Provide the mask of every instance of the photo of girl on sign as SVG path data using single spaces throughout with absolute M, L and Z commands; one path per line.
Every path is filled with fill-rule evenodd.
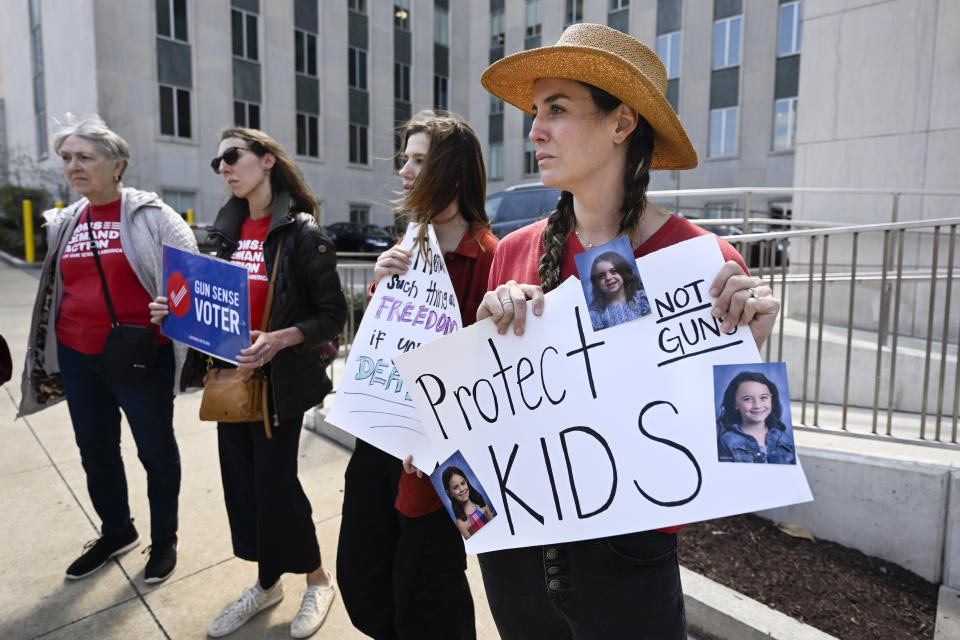
M 785 362 L 741 365 L 714 365 L 715 392 L 718 406 L 718 459 L 722 462 L 743 462 L 781 464 L 796 464 L 796 459 L 789 400 L 787 389 Z
M 651 311 L 629 242 L 625 235 L 610 242 L 593 248 L 574 257 L 576 262 L 594 330 L 604 329 L 645 316 Z
M 430 478 L 437 492 L 464 539 L 468 539 L 496 516 L 496 512 L 492 507 L 485 491 L 461 453 L 457 451 L 434 471 Z

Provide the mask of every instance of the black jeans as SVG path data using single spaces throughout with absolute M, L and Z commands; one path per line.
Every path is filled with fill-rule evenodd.
M 180 459 L 173 428 L 173 396 L 174 358 L 171 344 L 159 347 L 155 364 L 148 379 L 141 381 L 114 380 L 101 376 L 99 369 L 101 355 L 81 353 L 58 342 L 58 360 L 68 407 L 87 482 L 88 491 L 95 510 L 102 521 L 102 535 L 115 535 L 124 531 L 131 521 L 124 465 L 121 454 L 121 408 L 126 416 L 137 448 L 137 454 L 146 471 L 152 541 L 157 542 L 177 533 L 178 524 L 178 499 L 181 477 Z
M 394 508 L 402 465 L 398 460 L 359 439 L 345 474 L 344 500 L 337 558 L 338 583 L 345 607 L 356 629 L 378 640 L 443 638 L 471 640 L 476 637 L 473 601 L 465 574 L 466 562 L 462 537 L 444 508 L 417 518 L 407 518 Z
M 284 573 L 310 573 L 321 566 L 321 558 L 312 516 L 312 508 L 297 476 L 298 450 L 303 420 L 301 416 L 283 421 L 272 429 L 272 439 L 267 439 L 262 421 L 246 423 L 218 423 L 218 438 L 220 462 L 225 501 L 235 556 L 258 563 L 260 585 L 267 590 Z
M 606 538 L 490 552 L 478 555 L 489 605 L 502 639 L 599 640 L 617 639 L 682 640 L 686 637 L 683 599 L 676 553 L 676 535 L 650 531 Z

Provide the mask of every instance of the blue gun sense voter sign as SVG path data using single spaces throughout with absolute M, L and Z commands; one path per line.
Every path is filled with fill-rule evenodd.
M 240 351 L 250 345 L 248 274 L 247 269 L 210 256 L 189 253 L 164 245 L 163 250 L 163 275 L 170 312 L 160 329 L 163 334 L 205 353 L 233 363 Z

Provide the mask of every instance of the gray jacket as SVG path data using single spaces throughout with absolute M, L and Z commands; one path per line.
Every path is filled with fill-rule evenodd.
M 88 205 L 86 197 L 63 209 L 50 209 L 43 214 L 48 235 L 48 248 L 41 272 L 37 296 L 34 307 L 22 380 L 22 394 L 19 415 L 29 415 L 64 399 L 57 358 L 57 342 L 53 334 L 63 293 L 63 284 L 59 261 L 81 215 Z M 182 250 L 197 252 L 197 244 L 190 226 L 154 193 L 124 187 L 122 191 L 120 236 L 125 255 L 139 281 L 153 299 L 165 291 L 162 279 L 162 246 L 166 244 Z M 177 381 L 186 351 L 185 345 L 174 341 Z

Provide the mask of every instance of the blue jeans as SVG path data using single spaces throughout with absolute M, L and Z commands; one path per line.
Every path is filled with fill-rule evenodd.
M 642 638 L 646 640 L 682 640 L 686 637 L 683 599 L 676 553 L 677 535 L 649 531 L 604 538 L 483 553 L 478 556 L 487 598 L 498 630 L 503 640 L 525 639 L 576 640 L 623 638 Z
M 180 458 L 173 430 L 173 382 L 175 368 L 172 345 L 159 346 L 154 368 L 146 381 L 127 381 L 104 378 L 99 371 L 100 355 L 83 354 L 58 342 L 58 359 L 67 403 L 87 480 L 87 488 L 94 507 L 102 522 L 101 535 L 113 535 L 123 532 L 131 522 L 126 479 L 120 446 L 121 408 L 126 416 L 136 444 L 139 458 L 146 471 L 150 509 L 151 539 L 156 542 L 175 534 L 178 526 L 178 500 L 181 476 Z

